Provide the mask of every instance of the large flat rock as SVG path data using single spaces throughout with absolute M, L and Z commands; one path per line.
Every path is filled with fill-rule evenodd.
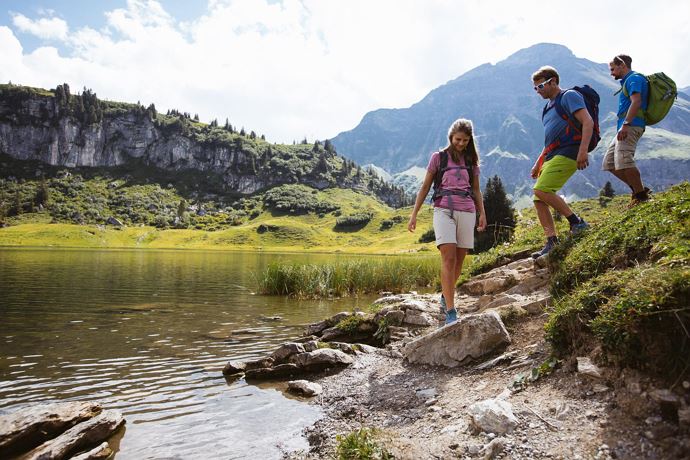
M 449 367 L 456 367 L 476 360 L 510 343 L 510 337 L 499 315 L 494 311 L 487 311 L 482 313 L 469 315 L 460 318 L 457 322 L 442 327 L 405 345 L 402 350 L 403 356 L 411 363 L 438 365 Z

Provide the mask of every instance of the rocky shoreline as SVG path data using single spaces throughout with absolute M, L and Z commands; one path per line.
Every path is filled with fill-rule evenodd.
M 673 388 L 633 370 L 600 367 L 595 364 L 599 355 L 574 357 L 560 361 L 553 357 L 544 337 L 545 309 L 551 301 L 548 291 L 549 275 L 543 260 L 519 259 L 470 280 L 459 288 L 458 310 L 461 314 L 458 323 L 441 327 L 437 295 L 387 295 L 377 300 L 377 313 L 345 312 L 308 327 L 302 340 L 283 345 L 267 358 L 245 363 L 229 363 L 223 373 L 253 380 L 301 378 L 290 382 L 289 389 L 321 407 L 325 416 L 304 431 L 310 445 L 309 451 L 285 453 L 285 458 L 318 459 L 336 456 L 337 438 L 364 427 L 374 429 L 378 442 L 395 458 L 611 459 L 616 458 L 645 459 L 690 458 L 690 382 L 678 382 Z

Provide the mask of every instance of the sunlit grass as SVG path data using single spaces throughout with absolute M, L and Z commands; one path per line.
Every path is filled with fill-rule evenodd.
M 403 292 L 422 287 L 435 287 L 439 282 L 439 255 L 428 256 L 409 256 L 370 260 L 353 260 L 318 263 L 275 262 L 269 265 L 260 273 L 256 275 L 260 293 L 272 295 L 286 295 L 303 298 L 318 297 L 339 297 L 384 291 Z

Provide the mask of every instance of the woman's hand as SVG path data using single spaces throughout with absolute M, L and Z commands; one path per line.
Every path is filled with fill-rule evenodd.
M 486 229 L 487 225 L 487 221 L 486 217 L 484 213 L 481 213 L 479 217 L 479 222 L 477 227 L 477 231 L 482 232 Z
M 417 218 L 415 214 L 412 214 L 410 218 L 408 224 L 408 231 L 413 232 L 414 232 L 416 228 Z

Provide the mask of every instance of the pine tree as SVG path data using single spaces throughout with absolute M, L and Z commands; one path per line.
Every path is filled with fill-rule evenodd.
M 487 181 L 483 197 L 487 223 L 487 229 L 481 233 L 477 233 L 476 238 L 475 249 L 479 252 L 486 250 L 498 244 L 509 240 L 515 226 L 515 212 L 510 201 L 507 196 L 501 180 L 497 175 Z
M 45 207 L 49 205 L 50 199 L 50 192 L 46 179 L 42 178 L 36 193 L 35 200 L 35 206 L 41 205 Z

